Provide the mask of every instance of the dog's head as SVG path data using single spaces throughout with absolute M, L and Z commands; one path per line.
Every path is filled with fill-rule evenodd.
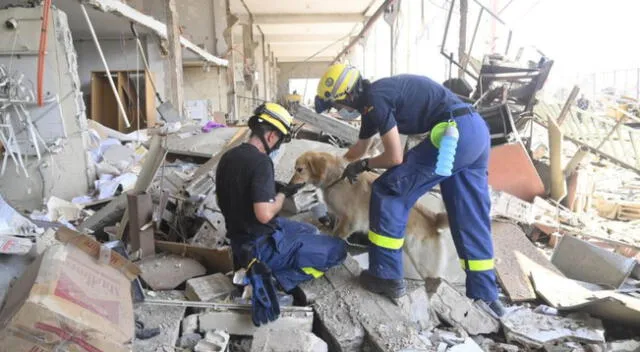
M 328 177 L 330 177 L 333 170 L 340 170 L 340 165 L 338 158 L 330 153 L 322 152 L 314 152 L 313 151 L 302 154 L 296 161 L 294 174 L 289 182 L 293 184 L 304 183 L 310 183 L 316 186 L 326 183 Z

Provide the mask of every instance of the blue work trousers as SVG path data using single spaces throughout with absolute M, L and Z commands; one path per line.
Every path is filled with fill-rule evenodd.
M 370 207 L 370 227 L 369 238 L 372 243 L 369 250 L 370 271 L 374 276 L 386 279 L 403 279 L 402 247 L 409 212 L 418 199 L 436 185 L 440 184 L 442 196 L 447 210 L 451 231 L 461 264 L 466 273 L 466 288 L 468 297 L 493 302 L 497 297 L 497 290 L 495 273 L 493 265 L 493 248 L 490 213 L 490 199 L 488 185 L 488 161 L 490 149 L 490 136 L 486 123 L 476 112 L 455 118 L 459 132 L 459 136 L 452 175 L 448 177 L 439 176 L 435 172 L 438 150 L 428 138 L 412 149 L 406 154 L 403 163 L 386 171 L 373 183 Z
M 260 236 L 250 243 L 235 243 L 232 239 L 232 249 L 234 253 L 234 261 L 238 258 L 235 254 L 250 246 L 253 256 L 268 266 L 283 289 L 288 292 L 301 283 L 321 276 L 330 268 L 343 262 L 347 253 L 345 241 L 339 238 L 320 233 L 315 226 L 305 223 L 293 221 L 279 216 L 276 220 L 277 228 L 273 234 Z

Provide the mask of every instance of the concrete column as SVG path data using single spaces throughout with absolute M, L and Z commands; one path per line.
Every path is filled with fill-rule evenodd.
M 183 80 L 182 53 L 182 49 L 179 40 L 180 40 L 179 21 L 178 14 L 176 10 L 176 0 L 165 0 L 165 5 L 167 17 L 168 46 L 169 48 L 169 76 L 171 91 L 171 101 L 179 112 L 181 112 L 184 116 L 184 103 Z

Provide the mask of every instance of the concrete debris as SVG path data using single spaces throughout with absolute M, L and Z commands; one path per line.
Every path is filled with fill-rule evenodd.
M 522 230 L 520 226 L 512 223 L 493 221 L 492 228 L 494 243 L 494 248 L 496 259 L 495 268 L 500 285 L 504 288 L 510 299 L 514 302 L 528 301 L 535 300 L 537 297 L 529 278 L 529 263 L 533 262 L 546 268 L 560 275 L 562 275 L 537 248 L 530 241 Z
M 469 334 L 473 335 L 494 333 L 498 331 L 500 326 L 498 321 L 487 312 L 477 305 L 470 299 L 461 294 L 445 281 L 440 279 L 426 279 L 426 285 L 431 307 L 437 314 L 440 319 L 453 326 L 461 328 Z
M 182 321 L 182 332 L 183 334 L 194 333 L 198 331 L 199 331 L 199 315 L 197 314 L 193 314 L 186 316 Z
M 164 346 L 175 346 L 178 341 L 180 333 L 181 320 L 185 313 L 187 307 L 175 306 L 154 306 L 143 304 L 137 304 L 134 311 L 136 321 L 141 322 L 145 329 L 160 328 L 160 334 L 156 336 L 146 339 L 142 339 L 136 338 L 133 343 L 133 350 L 137 352 L 155 352 Z M 156 291 L 156 296 L 161 299 L 184 299 L 184 295 L 182 291 Z
M 621 255 L 611 252 L 569 235 L 564 235 L 555 249 L 551 258 L 551 262 L 569 278 L 576 280 L 597 284 L 604 284 L 616 289 L 621 287 L 629 276 L 637 264 L 636 260 L 632 258 L 627 258 Z
M 257 331 L 253 338 L 251 352 L 287 352 L 291 351 L 308 352 L 328 352 L 328 344 L 312 333 L 297 329 L 273 329 L 265 326 Z
M 28 254 L 33 246 L 32 240 L 28 239 L 19 237 L 11 236 L 0 236 L 0 254 L 6 254 L 23 255 Z
M 484 338 L 479 336 L 475 340 L 480 346 L 483 351 L 492 352 L 518 352 L 522 349 L 519 346 L 505 343 L 496 342 L 489 338 Z
M 233 335 L 253 336 L 259 329 L 252 323 L 250 310 L 213 310 L 199 315 L 199 331 L 202 333 L 212 330 L 224 330 Z M 275 321 L 270 323 L 269 327 L 275 329 L 299 329 L 305 331 L 311 332 L 313 323 L 313 311 L 304 307 L 289 307 L 287 310 L 281 308 L 280 317 Z
M 17 211 L 5 201 L 3 197 L 0 194 L 0 235 L 17 235 L 27 237 L 35 236 L 44 232 L 44 230 L 39 228 L 31 221 Z
M 223 299 L 236 289 L 230 278 L 220 273 L 187 280 L 186 284 L 185 295 L 190 300 L 207 302 L 208 301 L 213 301 L 217 299 Z
M 535 313 L 529 309 L 525 308 L 521 308 L 510 312 L 501 319 L 504 328 L 507 341 L 512 342 L 516 342 L 531 348 L 542 348 L 558 341 L 562 341 L 573 340 L 579 342 L 601 344 L 605 343 L 604 333 L 604 329 L 601 321 L 584 314 L 571 314 L 566 317 L 557 317 Z
M 178 347 L 186 349 L 194 349 L 199 342 L 203 339 L 202 335 L 198 333 L 187 333 L 185 334 L 183 333 L 179 340 L 178 345 Z
M 230 339 L 230 335 L 226 332 L 221 330 L 213 330 L 205 332 L 205 338 L 199 341 L 194 348 L 194 352 L 223 352 L 227 350 L 229 343 Z
M 398 304 L 400 307 L 412 322 L 416 323 L 420 331 L 429 330 L 441 324 L 435 312 L 430 306 L 429 298 L 424 283 L 418 283 L 409 281 L 406 295 L 398 299 Z
M 627 352 L 640 352 L 640 340 L 624 340 L 622 341 L 616 341 L 610 342 L 606 344 L 606 351 Z
M 206 271 L 205 267 L 199 262 L 191 258 L 172 254 L 159 254 L 155 256 L 142 259 L 138 264 L 142 271 L 141 278 L 154 290 L 167 290 L 174 289 L 182 283 L 194 277 L 205 275 Z

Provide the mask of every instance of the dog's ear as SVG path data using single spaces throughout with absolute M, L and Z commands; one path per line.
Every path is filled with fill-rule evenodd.
M 327 171 L 328 161 L 327 159 L 320 156 L 320 155 L 315 154 L 306 159 L 309 171 L 313 178 L 317 180 L 322 180 L 325 176 Z

